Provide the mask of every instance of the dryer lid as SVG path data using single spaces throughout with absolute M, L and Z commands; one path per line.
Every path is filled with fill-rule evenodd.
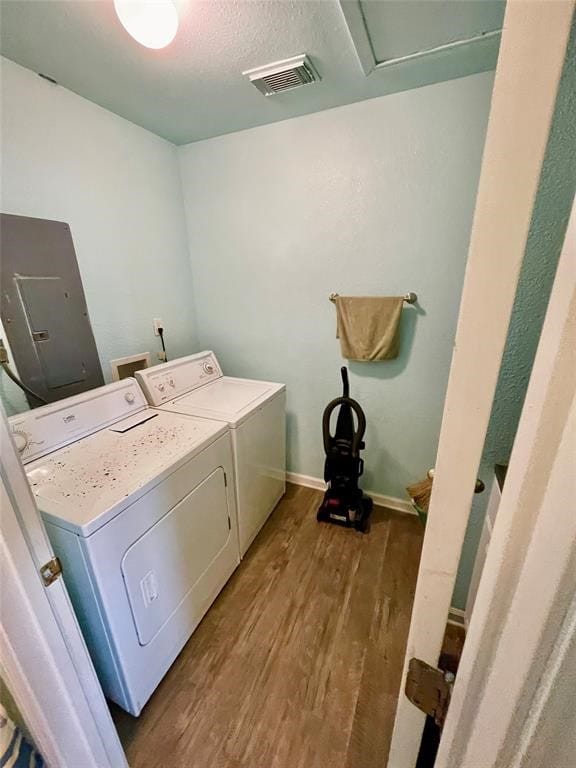
M 150 409 L 146 409 L 142 415 L 153 416 L 144 421 L 129 417 L 126 424 L 119 422 L 30 464 L 26 468 L 29 481 L 43 516 L 55 524 L 68 529 L 81 536 L 89 536 L 161 480 L 226 432 L 226 426 L 218 422 Z

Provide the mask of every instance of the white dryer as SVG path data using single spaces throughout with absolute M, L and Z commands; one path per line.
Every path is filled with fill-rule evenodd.
M 63 576 L 105 694 L 125 710 L 137 716 L 239 562 L 231 437 L 225 423 L 150 409 L 135 379 L 127 379 L 10 418 L 10 424 L 51 542 L 63 566 Z
M 228 425 L 231 429 L 235 468 L 240 554 L 244 555 L 272 511 L 285 492 L 286 454 L 285 384 L 224 376 L 214 353 L 206 351 L 137 372 L 136 376 L 150 404 L 168 411 L 217 420 Z

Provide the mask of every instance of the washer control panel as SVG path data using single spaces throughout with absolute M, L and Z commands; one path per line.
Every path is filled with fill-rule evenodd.
M 163 404 L 221 377 L 222 371 L 213 352 L 206 351 L 136 372 L 136 377 L 142 388 L 149 403 L 154 406 Z

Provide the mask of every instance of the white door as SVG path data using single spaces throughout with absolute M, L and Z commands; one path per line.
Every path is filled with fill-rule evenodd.
M 127 768 L 126 760 L 61 577 L 45 587 L 40 576 L 40 567 L 51 559 L 53 555 L 10 433 L 4 411 L 0 407 L 1 487 L 0 556 L 2 595 L 0 603 L 0 669 L 39 749 L 51 768 Z
M 436 462 L 436 470 L 406 652 L 405 664 L 388 764 L 388 768 L 414 768 L 425 718 L 403 695 L 408 660 L 415 657 L 435 666 L 438 662 L 476 478 L 490 414 L 547 141 L 574 10 L 574 2 L 532 2 L 528 0 L 508 0 L 493 96 L 462 299 Z M 564 317 L 549 328 L 548 341 L 552 346 L 562 324 L 568 322 L 564 301 Z M 439 765 L 489 768 L 490 762 L 442 762 L 439 756 Z M 533 377 L 546 375 L 550 362 L 542 350 L 538 373 L 534 367 Z M 501 545 L 502 525 L 496 525 L 490 551 Z M 558 293 L 562 288 L 556 282 L 549 309 L 558 309 Z M 447 722 L 440 753 L 445 756 L 450 732 Z M 460 674 L 455 691 L 464 691 L 466 686 Z M 543 408 L 543 393 L 532 407 Z M 573 254 L 563 254 L 564 262 L 573 259 Z M 479 646 L 487 642 L 484 634 L 477 642 Z M 510 498 L 512 483 L 508 482 L 506 493 Z M 475 625 L 477 608 L 472 618 L 471 632 Z M 486 570 L 492 566 L 488 557 Z

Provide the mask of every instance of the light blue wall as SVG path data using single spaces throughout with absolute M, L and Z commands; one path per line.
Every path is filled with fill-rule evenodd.
M 2 59 L 2 211 L 65 220 L 71 225 L 105 378 L 110 379 L 109 359 L 157 347 L 150 318 L 161 315 L 166 322 L 169 350 L 174 357 L 205 347 L 215 347 L 229 373 L 275 379 L 288 383 L 290 470 L 319 477 L 324 466 L 319 423 L 325 403 L 339 392 L 338 370 L 342 362 L 334 335 L 334 308 L 327 300 L 328 293 L 419 293 L 421 308 L 404 311 L 402 356 L 395 363 L 350 364 L 353 395 L 360 400 L 368 416 L 366 488 L 401 497 L 405 486 L 434 462 L 493 77 L 488 73 L 381 98 L 190 145 L 179 150 L 188 238 L 185 229 L 177 155 L 174 146 L 16 65 Z M 576 180 L 576 72 L 573 34 L 536 207 L 480 475 L 489 479 L 493 463 L 509 458 Z M 475 500 L 453 602 L 464 605 L 483 514 L 484 497 Z M 2 375 L 0 392 L 11 413 L 26 405 Z M 199 321 L 196 327 L 192 289 L 192 270 Z
M 200 346 L 216 349 L 227 373 L 281 381 L 288 385 L 289 470 L 321 477 L 324 462 L 320 425 L 324 405 L 340 392 L 339 368 L 342 362 L 335 334 L 335 313 L 328 294 L 395 294 L 416 291 L 422 309 L 404 309 L 401 357 L 394 362 L 350 364 L 352 395 L 361 402 L 368 418 L 365 488 L 403 498 L 405 484 L 420 478 L 434 462 L 459 303 L 493 79 L 491 73 L 479 75 L 380 98 L 188 145 L 179 150 L 192 264 Z
M 494 463 L 508 463 L 512 449 L 553 281 L 576 188 L 576 20 L 572 28 L 572 32 L 559 90 L 555 112 L 531 224 L 526 251 L 519 282 L 479 474 L 486 480 L 492 477 Z M 464 608 L 477 547 L 483 523 L 486 498 L 485 494 L 476 499 L 470 518 L 453 599 L 454 606 Z
M 160 317 L 165 321 L 167 349 L 174 357 L 194 351 L 195 330 L 191 273 L 176 151 L 173 145 L 62 88 L 53 85 L 6 59 L 1 59 L 2 112 L 2 171 L 1 208 L 3 212 L 65 221 L 70 224 L 92 324 L 105 378 L 110 381 L 110 359 L 149 350 L 155 357 L 160 342 L 153 334 L 152 317 Z M 0 382 L 8 412 L 25 408 L 25 402 L 1 373 Z

